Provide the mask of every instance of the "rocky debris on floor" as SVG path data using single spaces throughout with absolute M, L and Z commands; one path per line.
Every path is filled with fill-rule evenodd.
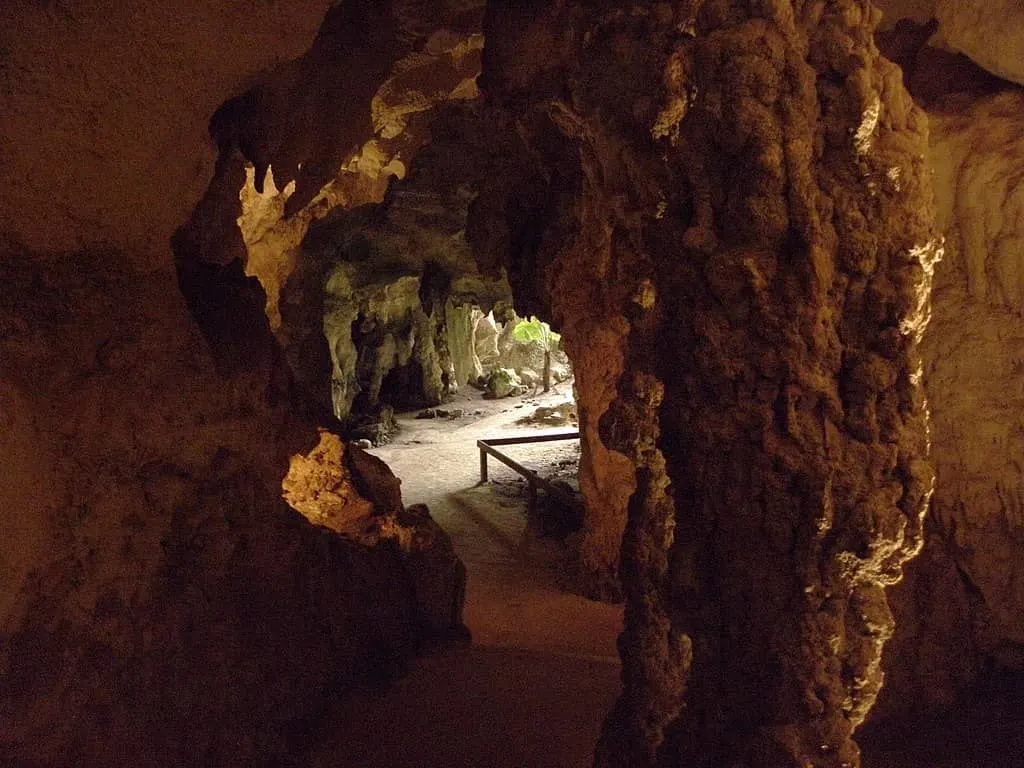
M 484 397 L 488 399 L 498 399 L 519 394 L 524 394 L 527 390 L 514 369 L 508 368 L 496 368 L 487 376 L 486 381 Z
M 540 426 L 559 426 L 577 423 L 577 416 L 575 404 L 569 400 L 552 406 L 538 406 L 533 413 L 517 420 L 516 424 L 532 424 Z
M 448 409 L 442 408 L 428 408 L 418 412 L 415 418 L 421 420 L 445 418 L 452 420 L 462 418 L 465 414 L 465 410 L 461 408 Z M 483 414 L 481 410 L 477 409 L 473 415 L 478 415 Z
M 375 409 L 373 413 L 355 417 L 347 430 L 349 438 L 353 440 L 367 440 L 374 446 L 380 446 L 390 443 L 399 430 L 399 426 L 395 417 L 393 407 L 386 405 L 382 405 Z

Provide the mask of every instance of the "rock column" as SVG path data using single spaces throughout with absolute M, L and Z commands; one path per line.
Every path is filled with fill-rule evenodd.
M 879 56 L 871 37 L 877 13 L 863 0 L 552 4 L 524 19 L 521 2 L 489 5 L 484 86 L 493 103 L 517 115 L 523 141 L 541 154 L 567 138 L 578 162 L 579 188 L 574 204 L 554 209 L 535 278 L 547 293 L 579 378 L 581 429 L 590 441 L 582 485 L 590 510 L 586 534 L 608 563 L 623 525 L 619 568 L 627 605 L 622 651 L 624 690 L 605 727 L 596 758 L 599 766 L 856 766 L 860 761 L 852 733 L 871 707 L 882 681 L 880 652 L 893 627 L 884 591 L 920 547 L 922 519 L 933 485 L 917 343 L 928 318 L 931 273 L 942 252 L 932 230 L 931 194 L 925 182 L 926 119 L 904 92 L 898 70 Z M 629 501 L 598 492 L 612 477 Z

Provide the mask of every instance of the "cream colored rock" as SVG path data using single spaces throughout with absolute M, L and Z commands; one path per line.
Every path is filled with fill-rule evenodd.
M 476 382 L 484 373 L 480 360 L 476 354 L 473 342 L 474 316 L 474 307 L 466 304 L 458 304 L 449 299 L 445 306 L 445 321 L 447 337 L 447 347 L 451 356 L 455 372 L 455 385 L 461 386 L 471 382 Z
M 329 346 L 332 363 L 332 399 L 335 416 L 341 419 L 349 417 L 358 396 L 363 395 L 363 408 L 376 405 L 380 400 L 385 379 L 394 368 L 408 368 L 410 375 L 418 374 L 419 380 L 408 380 L 409 391 L 415 393 L 417 386 L 427 404 L 437 405 L 446 391 L 441 372 L 446 365 L 435 345 L 437 313 L 428 316 L 420 302 L 420 276 L 407 274 L 366 284 L 361 283 L 367 278 L 355 264 L 342 263 L 335 267 L 328 278 L 325 293 L 323 329 Z
M 345 449 L 340 437 L 321 428 L 319 444 L 307 454 L 297 454 L 291 457 L 289 471 L 281 484 L 284 497 L 291 507 L 305 516 L 310 522 L 343 532 L 354 522 L 370 516 L 373 511 L 373 504 L 361 496 L 355 487 L 350 473 L 344 461 Z
M 932 116 L 931 157 L 935 173 L 938 220 L 947 237 L 946 258 L 937 271 L 933 323 L 924 344 L 926 382 L 933 414 L 933 443 L 939 483 L 934 505 L 937 523 L 954 546 L 958 566 L 983 597 L 982 635 L 976 638 L 982 651 L 995 652 L 1006 643 L 1024 644 L 1024 568 L 1018 553 L 1024 545 L 1024 473 L 1019 458 L 1024 455 L 1024 228 L 1024 93 L 1009 92 L 984 100 L 960 116 Z
M 285 207 L 295 188 L 294 180 L 279 190 L 275 184 L 272 167 L 268 171 L 262 193 L 257 191 L 254 184 L 255 170 L 251 165 L 246 168 L 246 183 L 239 192 L 243 212 L 237 221 L 245 243 L 247 255 L 246 273 L 258 278 L 267 296 L 266 313 L 273 329 L 278 330 L 282 323 L 280 300 L 282 287 L 295 269 L 301 254 L 301 245 L 311 225 L 337 207 L 348 208 L 381 201 L 392 176 L 402 178 L 405 173 L 404 165 L 397 159 L 388 155 L 376 141 L 371 140 L 340 169 L 335 179 L 327 184 L 315 198 L 294 216 L 285 217 Z
M 1024 84 L 1024 5 L 1018 0 L 937 0 L 936 15 L 940 23 L 940 31 L 947 44 L 954 50 L 965 54 L 983 68 L 1005 79 Z

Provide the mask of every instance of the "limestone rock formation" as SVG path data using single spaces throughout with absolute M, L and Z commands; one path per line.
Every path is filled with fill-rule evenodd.
M 473 314 L 473 332 L 474 354 L 482 369 L 486 371 L 498 364 L 500 355 L 498 347 L 498 330 L 493 311 L 486 314 L 477 309 Z
M 351 264 L 340 264 L 329 273 L 324 291 L 326 295 L 322 323 L 333 365 L 331 379 L 334 414 L 341 419 L 346 418 L 356 405 L 358 411 L 365 412 L 379 403 L 386 385 L 385 400 L 391 404 L 412 408 L 440 403 L 449 391 L 435 343 L 436 334 L 445 330 L 437 315 L 427 313 L 420 300 L 420 278 L 415 275 L 394 276 L 393 281 L 378 277 L 379 281 L 361 286 L 358 281 L 370 277 Z
M 529 161 L 473 206 L 481 236 L 474 238 L 484 263 L 504 258 L 519 303 L 549 304 L 576 369 L 584 450 L 580 484 L 589 507 L 584 525 L 591 565 L 613 568 L 622 531 L 620 574 L 627 601 L 625 633 L 620 637 L 624 691 L 606 723 L 596 762 L 600 766 L 857 765 L 853 731 L 871 708 L 881 683 L 880 652 L 893 627 L 884 592 L 921 545 L 923 515 L 932 489 L 917 343 L 928 319 L 930 276 L 940 252 L 933 230 L 925 168 L 927 121 L 903 90 L 898 70 L 880 58 L 871 38 L 876 15 L 868 2 L 718 3 L 625 7 L 489 3 L 482 88 L 495 105 L 497 126 L 513 120 Z M 511 227 L 510 212 L 530 210 L 530 240 L 499 237 Z M 594 486 L 612 478 L 620 495 L 604 494 Z
M 332 695 L 358 679 L 396 673 L 410 654 L 457 616 L 458 565 L 440 533 L 420 516 L 400 524 L 418 544 L 369 546 L 310 524 L 280 499 L 289 457 L 315 447 L 319 415 L 304 406 L 265 315 L 266 294 L 245 272 L 246 244 L 238 226 L 247 162 L 238 145 L 253 153 L 257 170 L 272 156 L 278 183 L 297 182 L 288 202 L 316 197 L 323 171 L 308 143 L 289 156 L 251 116 L 267 103 L 236 96 L 306 48 L 359 76 L 300 94 L 332 94 L 349 119 L 305 138 L 340 164 L 355 145 L 346 138 L 372 135 L 370 99 L 411 44 L 390 6 L 354 0 L 329 11 L 326 2 L 152 4 L 140 9 L 122 3 L 42 4 L 16 1 L 0 7 L 0 118 L 5 139 L 0 161 L 5 192 L 0 205 L 0 400 L 4 534 L 0 541 L 0 760 L 4 765 L 284 765 Z M 302 66 L 282 65 L 292 83 L 302 80 Z M 444 593 L 443 605 L 422 606 L 419 599 Z M 285 123 L 299 114 L 275 113 Z
M 417 618 L 424 642 L 440 645 L 469 642 L 469 632 L 461 620 L 466 586 L 466 569 L 455 552 L 448 534 L 431 518 L 428 508 L 420 503 L 405 508 L 398 508 L 386 513 L 367 518 L 361 528 L 351 532 L 355 539 L 373 548 L 380 547 L 384 543 L 391 543 L 397 551 L 412 584 Z
M 290 506 L 314 523 L 341 532 L 348 530 L 353 524 L 371 516 L 375 506 L 358 492 L 345 462 L 346 450 L 340 438 L 326 430 L 320 430 L 320 440 L 317 446 L 307 454 L 297 454 L 291 458 L 289 472 L 282 482 L 283 496 Z
M 1024 85 L 1024 34 L 1020 33 L 1024 25 L 1024 7 L 1016 0 L 937 0 L 935 11 L 943 39 L 953 50 L 964 53 L 985 69 L 1003 78 Z
M 455 553 L 450 537 L 433 520 L 426 505 L 418 504 L 406 508 L 402 502 L 400 482 L 383 462 L 353 445 L 345 446 L 337 435 L 321 429 L 319 443 L 308 455 L 293 455 L 289 474 L 282 485 L 287 503 L 314 523 L 332 529 L 346 538 L 372 548 L 393 544 L 407 581 L 412 586 L 417 635 L 422 643 L 439 643 L 468 639 L 468 631 L 462 622 L 466 575 L 465 567 Z
M 294 374 L 321 406 L 327 406 L 341 421 L 373 409 L 382 403 L 409 408 L 438 404 L 449 394 L 484 373 L 472 349 L 473 307 L 490 307 L 511 297 L 508 282 L 502 273 L 482 274 L 464 237 L 466 212 L 479 177 L 487 172 L 478 119 L 473 108 L 449 108 L 433 125 L 435 134 L 432 145 L 420 151 L 404 179 L 393 182 L 384 201 L 347 211 L 340 205 L 311 221 L 297 250 L 299 263 L 283 283 L 280 305 L 282 322 L 275 332 Z M 322 385 L 325 364 L 332 391 L 325 397 Z
M 29 432 L 14 456 L 36 449 L 31 461 L 8 466 L 25 473 L 14 486 L 16 507 L 6 508 L 35 526 L 35 550 L 22 551 L 32 569 L 18 591 L 5 592 L 5 615 L 0 642 L 0 757 L 5 764 L 156 765 L 282 763 L 290 750 L 289 733 L 317 715 L 329 694 L 359 678 L 394 672 L 427 637 L 411 575 L 394 549 L 368 547 L 312 526 L 285 506 L 279 495 L 285 455 L 305 444 L 309 429 L 289 416 L 278 391 L 258 368 L 226 381 L 217 374 L 206 346 L 161 275 L 139 273 L 114 251 L 89 261 L 80 254 L 57 257 L 7 251 L 1 267 L 4 378 L 19 394 L 15 439 Z M 33 540 L 4 538 L 4 569 L 24 563 L 7 559 L 8 549 Z
M 923 543 L 924 553 L 895 594 L 899 634 L 888 664 L 893 701 L 946 702 L 984 666 L 1024 668 L 1021 451 L 1021 123 L 1018 3 L 885 0 L 891 18 L 939 19 L 939 40 L 981 64 L 925 44 L 933 27 L 893 29 L 911 90 L 932 110 L 930 154 L 948 258 L 938 265 L 924 161 L 926 123 L 871 42 L 876 13 L 868 0 L 649 2 L 506 0 L 482 0 L 224 0 L 145 4 L 8 0 L 0 4 L 0 508 L 0 763 L 14 765 L 288 765 L 330 698 L 355 680 L 394 674 L 422 644 L 466 637 L 459 616 L 465 575 L 448 539 L 423 507 L 403 508 L 398 479 L 361 450 L 317 444 L 361 396 L 375 409 L 391 387 L 430 401 L 474 375 L 483 356 L 457 330 L 514 292 L 516 310 L 552 320 L 574 362 L 582 438 L 580 483 L 588 511 L 574 539 L 580 579 L 594 596 L 627 596 L 622 697 L 605 725 L 600 766 L 856 766 L 853 733 L 878 694 L 881 647 L 894 629 L 884 592 Z M 285 505 L 280 487 L 293 458 L 308 476 L 287 489 L 314 524 Z M 932 516 L 920 523 L 932 485 L 925 454 L 930 437 L 938 471 Z M 923 337 L 932 269 L 938 279 L 933 332 Z M 931 389 L 934 426 L 927 433 L 921 380 Z
M 1024 188 L 1019 181 L 1024 158 L 1024 93 L 1020 89 L 977 100 L 966 109 L 931 115 L 931 165 L 935 170 L 937 224 L 946 235 L 946 257 L 937 269 L 933 321 L 923 345 L 925 379 L 931 405 L 937 482 L 924 557 L 910 569 L 910 579 L 898 589 L 898 624 L 890 661 L 892 688 L 886 692 L 886 707 L 904 709 L 950 703 L 985 665 L 1024 668 L 1024 573 L 1017 555 L 1024 540 L 1024 478 L 1017 458 L 1024 452 L 1023 391 L 1011 384 L 1019 378 L 1024 336 L 1020 308 L 1024 303 L 1024 278 L 1019 256 L 1024 248 Z
M 474 32 L 472 7 L 467 19 L 442 15 L 434 24 L 452 23 L 452 29 L 444 27 L 434 30 L 421 50 L 409 53 L 394 62 L 388 77 L 381 82 L 371 101 L 372 128 L 364 124 L 365 135 L 344 137 L 362 142 L 355 150 L 342 141 L 323 143 L 307 131 L 315 124 L 333 132 L 351 130 L 352 118 L 346 100 L 314 98 L 303 90 L 322 86 L 322 80 L 334 80 L 340 62 L 315 48 L 297 65 L 309 71 L 297 80 L 294 62 L 269 75 L 241 99 L 238 109 L 247 110 L 246 118 L 257 122 L 258 141 L 244 141 L 251 162 L 260 164 L 250 170 L 248 182 L 241 192 L 243 211 L 239 221 L 248 252 L 247 272 L 258 277 L 268 296 L 267 310 L 274 328 L 279 327 L 278 295 L 299 260 L 302 242 L 311 225 L 334 211 L 382 202 L 391 179 L 404 177 L 410 161 L 429 138 L 431 120 L 439 105 L 474 98 L 482 37 Z M 274 180 L 270 148 L 276 145 L 285 155 L 304 152 L 315 153 L 314 166 L 334 169 L 334 174 L 317 178 L 324 183 L 314 195 L 311 186 L 301 207 L 291 199 L 297 188 L 295 179 L 279 190 Z M 303 128 L 297 132 L 295 122 L 281 123 L 281 113 L 300 112 Z M 366 53 L 362 43 L 354 53 Z

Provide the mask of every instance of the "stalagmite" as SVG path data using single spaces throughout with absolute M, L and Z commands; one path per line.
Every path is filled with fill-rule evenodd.
M 547 265 L 535 275 L 578 370 L 581 428 L 591 440 L 590 471 L 599 479 L 625 459 L 621 487 L 635 488 L 628 500 L 603 497 L 585 482 L 591 543 L 610 564 L 623 526 L 620 572 L 628 606 L 622 649 L 624 692 L 606 723 L 596 762 L 601 766 L 853 766 L 859 759 L 852 732 L 869 711 L 881 683 L 880 652 L 893 627 L 884 592 L 920 547 L 922 519 L 933 484 L 917 342 L 928 320 L 931 272 L 940 256 L 925 174 L 926 120 L 902 88 L 898 69 L 880 58 L 871 38 L 876 14 L 867 2 L 722 2 L 643 5 L 546 6 L 525 17 L 520 3 L 489 5 L 483 89 L 498 109 L 516 109 L 520 135 L 537 155 L 568 141 L 577 166 L 548 184 L 575 191 L 574 200 L 549 214 L 539 249 L 505 249 L 509 263 L 530 257 Z M 507 203 L 478 206 L 480 211 L 510 209 Z

